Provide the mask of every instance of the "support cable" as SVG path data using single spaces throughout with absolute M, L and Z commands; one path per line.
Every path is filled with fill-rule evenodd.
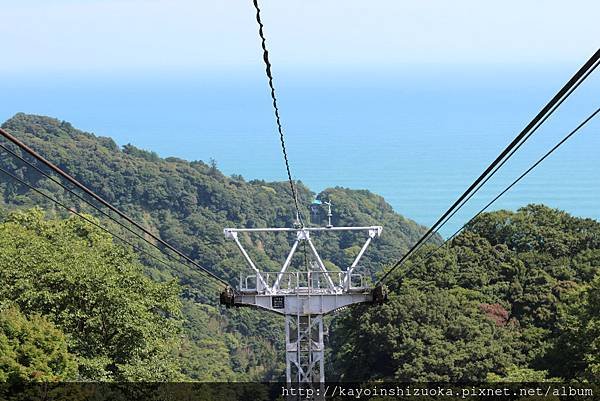
M 467 198 L 463 200 L 459 206 L 439 225 L 436 231 L 438 231 L 471 199 L 496 173 L 513 155 L 540 127 L 552 114 L 579 86 L 600 64 L 600 60 L 598 60 L 588 72 L 578 81 L 576 85 L 572 87 L 558 103 L 553 106 L 549 113 L 541 120 L 535 126 L 523 139 L 507 156 L 474 190 Z
M 376 286 L 380 284 L 397 268 L 409 258 L 434 234 L 439 230 L 449 215 L 464 206 L 464 201 L 472 192 L 476 192 L 481 188 L 480 184 L 492 173 L 497 171 L 496 167 L 502 164 L 511 157 L 518 148 L 526 139 L 530 137 L 529 133 L 537 127 L 539 123 L 544 121 L 556 110 L 556 106 L 561 104 L 573 91 L 572 89 L 575 88 L 589 76 L 589 72 L 596 68 L 600 59 L 600 49 L 598 49 L 590 58 L 559 91 L 519 134 L 512 141 L 468 188 L 436 222 L 392 267 L 377 281 Z
M 29 167 L 33 169 L 46 178 L 50 180 L 75 197 L 91 207 L 99 213 L 117 224 L 143 241 L 159 251 L 160 253 L 165 255 L 170 260 L 186 266 L 186 262 L 170 254 L 164 252 L 160 247 L 126 225 L 101 209 L 88 200 L 74 191 L 59 180 L 45 172 L 35 165 L 0 143 L 0 148 L 2 149 Z M 147 252 L 145 253 L 169 268 L 173 267 L 169 265 L 163 260 L 159 260 L 155 257 Z M 119 237 L 117 238 L 138 250 L 134 245 Z M 63 206 L 60 203 L 59 206 Z
M 28 166 L 33 169 L 46 178 L 50 180 L 75 197 L 90 206 L 105 217 L 111 220 L 140 239 L 156 249 L 162 253 L 164 252 L 161 248 L 152 242 L 147 240 L 144 236 L 135 231 L 98 207 L 65 185 L 59 180 L 51 176 L 35 165 L 22 157 L 5 146 L 0 143 L 0 148 L 2 149 Z M 179 263 L 183 263 L 181 260 L 176 258 L 169 254 L 165 255 L 172 260 Z
M 126 239 L 95 222 L 56 199 L 50 196 L 19 178 L 15 175 L 0 167 L 0 172 L 2 173 L 31 190 L 37 193 L 46 199 L 63 208 L 76 216 L 98 228 L 112 237 L 115 238 L 128 245 L 138 252 L 142 253 L 168 268 L 173 269 L 173 267 L 163 258 L 158 257 L 135 245 Z M 172 258 L 169 254 L 165 256 Z M 176 260 L 174 261 L 181 263 L 180 261 Z
M 299 224 L 303 227 L 304 225 L 299 207 L 297 190 L 293 181 L 285 143 L 284 134 L 281 122 L 273 80 L 271 68 L 272 66 L 269 59 L 269 53 L 266 44 L 266 39 L 263 31 L 264 27 L 262 22 L 260 13 L 261 11 L 257 0 L 252 0 L 256 11 L 256 18 L 259 28 L 259 35 L 261 40 L 261 44 L 263 52 L 263 58 L 265 65 L 265 69 L 268 80 L 273 107 L 282 150 L 286 168 L 289 183 L 296 212 L 296 218 Z
M 0 127 L 0 134 L 26 152 L 49 167 L 53 171 L 81 190 L 85 193 L 93 198 L 131 224 L 182 258 L 195 267 L 227 287 L 229 287 L 228 283 L 183 253 L 173 246 L 154 234 L 127 215 L 108 202 L 84 185 L 29 147 L 20 140 Z
M 425 263 L 427 261 L 443 247 L 453 239 L 474 220 L 488 209 L 488 208 L 526 176 L 549 156 L 573 136 L 600 112 L 600 108 L 598 108 L 565 137 L 546 153 L 502 191 L 498 194 L 457 230 L 440 245 L 426 255 L 421 263 Z

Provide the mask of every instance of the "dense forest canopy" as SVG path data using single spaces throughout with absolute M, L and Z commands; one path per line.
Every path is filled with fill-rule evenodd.
M 425 257 L 434 247 L 428 247 L 393 276 L 390 282 L 390 299 L 387 304 L 376 307 L 358 307 L 356 312 L 343 315 L 336 319 L 332 337 L 335 363 L 331 373 L 340 379 L 361 380 L 365 378 L 410 381 L 434 381 L 475 382 L 487 380 L 536 381 L 553 378 L 598 381 L 600 377 L 600 287 L 600 223 L 590 219 L 575 218 L 566 213 L 540 205 L 530 205 L 513 212 L 505 210 L 482 214 L 446 247 L 442 248 L 429 259 Z
M 28 366 L 13 366 L 9 374 L 41 379 L 50 378 L 93 380 L 174 380 L 183 378 L 175 361 L 176 344 L 181 330 L 180 316 L 181 303 L 176 282 L 158 283 L 146 276 L 135 254 L 113 243 L 111 237 L 90 224 L 75 217 L 64 220 L 44 220 L 41 210 L 32 210 L 27 212 L 14 212 L 9 214 L 0 226 L 0 283 L 0 298 L 7 313 L 7 328 L 12 322 L 27 330 L 27 324 L 19 313 L 31 316 L 31 324 L 46 318 L 58 327 L 51 327 L 56 333 L 41 340 L 62 352 L 51 359 L 43 369 L 29 372 Z M 14 339 L 33 340 L 28 335 L 5 330 L 9 345 Z M 28 351 L 26 344 L 13 345 L 16 363 L 28 358 L 19 357 L 18 353 Z M 70 353 L 77 362 L 78 372 L 70 368 Z M 67 338 L 68 354 L 58 345 Z
M 389 278 L 390 300 L 382 306 L 357 306 L 334 315 L 329 324 L 327 378 L 345 380 L 456 381 L 514 381 L 566 379 L 593 380 L 600 379 L 600 223 L 539 205 L 529 205 L 517 211 L 498 211 L 480 215 L 465 231 L 427 260 L 424 256 L 441 242 L 439 237 Z M 0 182 L 0 380 L 147 380 L 256 381 L 282 379 L 282 321 L 276 316 L 246 308 L 223 310 L 217 303 L 217 289 L 198 271 L 180 263 L 165 267 L 4 176 Z M 2 126 L 135 219 L 221 277 L 234 284 L 245 265 L 233 244 L 223 239 L 223 227 L 292 226 L 294 217 L 287 184 L 223 176 L 214 163 L 167 158 L 127 145 L 121 148 L 110 139 L 79 131 L 65 121 L 19 113 Z M 315 194 L 299 182 L 300 199 L 307 217 L 312 199 L 334 201 L 334 225 L 384 225 L 384 233 L 364 257 L 363 270 L 374 278 L 425 232 L 425 228 L 397 214 L 379 195 L 337 187 Z M 7 169 L 122 236 L 134 240 L 130 234 L 19 161 L 1 151 L 0 164 Z M 261 234 L 242 238 L 262 270 L 276 270 L 289 250 L 290 237 Z M 345 268 L 357 253 L 362 237 L 354 234 L 314 236 L 329 269 Z

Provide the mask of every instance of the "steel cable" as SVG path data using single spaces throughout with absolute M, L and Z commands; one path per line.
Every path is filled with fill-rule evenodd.
M 266 39 L 264 33 L 264 26 L 261 19 L 261 11 L 257 0 L 252 0 L 256 11 L 256 18 L 259 28 L 259 35 L 261 40 L 261 44 L 263 52 L 263 60 L 265 64 L 265 69 L 268 80 L 274 113 L 284 159 L 285 163 L 288 180 L 296 212 L 296 217 L 301 226 L 304 226 L 302 215 L 299 206 L 297 190 L 293 181 L 289 160 L 287 153 L 283 129 L 282 127 L 275 89 L 271 70 L 272 66 L 269 59 L 269 53 L 266 44 Z
M 467 197 L 472 197 L 472 193 L 476 192 L 481 188 L 481 184 L 484 180 L 487 181 L 489 175 L 495 173 L 499 167 L 507 161 L 514 153 L 531 135 L 532 131 L 536 131 L 538 126 L 550 116 L 564 100 L 570 96 L 574 89 L 580 85 L 598 65 L 600 58 L 600 48 L 587 61 L 530 122 L 513 140 L 469 187 L 417 242 L 377 281 L 376 285 L 380 284 L 397 268 L 407 260 L 434 234 L 438 231 L 441 225 L 445 223 L 448 216 L 464 206 L 464 202 Z
M 567 135 L 518 177 L 514 181 L 498 194 L 457 230 L 440 245 L 427 254 L 420 263 L 425 263 L 436 253 L 453 239 L 474 220 L 483 213 L 502 196 L 511 189 L 548 157 L 568 140 L 573 136 L 600 112 L 600 108 L 598 108 Z

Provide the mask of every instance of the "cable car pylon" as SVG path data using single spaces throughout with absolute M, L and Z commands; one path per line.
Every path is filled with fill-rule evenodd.
M 235 292 L 231 287 L 221 294 L 221 303 L 230 306 L 249 306 L 263 309 L 285 316 L 285 326 L 286 382 L 310 386 L 316 383 L 325 383 L 324 358 L 324 339 L 323 316 L 345 307 L 360 303 L 382 303 L 385 297 L 381 287 L 375 288 L 361 271 L 359 263 L 371 242 L 381 236 L 383 226 L 345 227 L 335 227 L 330 223 L 325 227 L 265 228 L 224 228 L 225 237 L 234 241 L 250 269 L 248 274 L 240 274 L 239 285 Z M 239 239 L 239 233 L 285 233 L 294 235 L 294 241 L 286 259 L 278 272 L 262 270 L 252 259 Z M 365 242 L 351 264 L 345 270 L 337 271 L 327 269 L 312 239 L 310 234 L 349 232 L 365 232 Z M 313 261 L 305 266 L 305 270 L 290 270 L 292 259 L 300 244 L 307 244 Z

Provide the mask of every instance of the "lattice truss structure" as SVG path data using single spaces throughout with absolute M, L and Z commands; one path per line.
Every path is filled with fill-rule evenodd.
M 324 383 L 324 335 L 323 316 L 336 310 L 356 303 L 373 302 L 373 290 L 363 275 L 357 271 L 360 261 L 372 240 L 379 237 L 382 232 L 382 226 L 354 227 L 329 227 L 291 228 L 250 228 L 240 229 L 228 228 L 224 229 L 225 237 L 234 241 L 252 272 L 247 275 L 241 275 L 239 289 L 232 295 L 233 305 L 259 307 L 285 316 L 286 350 L 286 379 L 288 383 Z M 239 233 L 295 233 L 295 239 L 290 251 L 279 272 L 261 271 L 256 265 L 239 239 Z M 365 242 L 350 266 L 341 271 L 328 271 L 311 238 L 311 233 L 318 232 L 345 232 L 343 231 L 366 232 Z M 301 244 L 308 245 L 312 260 L 303 271 L 290 271 L 293 257 Z

